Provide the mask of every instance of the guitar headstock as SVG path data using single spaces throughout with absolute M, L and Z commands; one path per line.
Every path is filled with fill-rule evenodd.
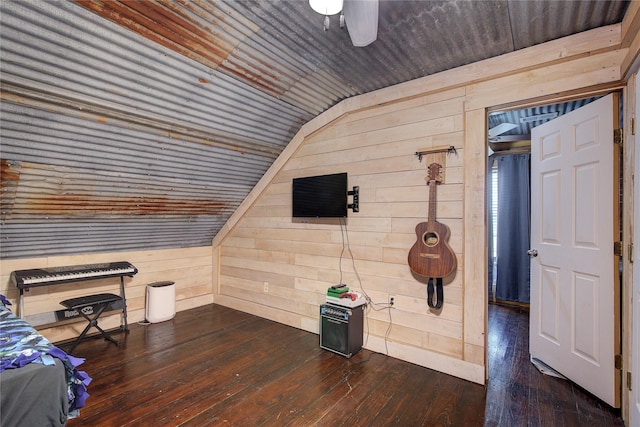
M 428 167 L 428 183 L 431 184 L 432 182 L 441 183 L 442 181 L 441 173 L 442 169 L 442 165 L 438 163 L 431 163 Z

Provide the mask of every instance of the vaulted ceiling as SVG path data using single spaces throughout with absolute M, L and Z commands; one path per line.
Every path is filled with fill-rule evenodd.
M 0 4 L 0 37 L 2 172 L 2 258 L 207 245 L 300 128 L 307 121 L 344 99 L 604 25 L 622 22 L 628 1 L 533 1 L 511 0 L 483 1 L 426 1 L 380 0 L 378 39 L 368 47 L 352 47 L 347 30 L 340 28 L 336 14 L 325 32 L 322 17 L 311 10 L 306 0 L 290 1 L 112 1 L 90 0 L 63 1 L 7 0 Z
M 312 11 L 306 0 L 290 1 L 268 1 L 186 2 L 162 1 L 152 2 L 75 0 L 86 8 L 144 37 L 237 80 L 237 85 L 245 84 L 314 116 L 342 99 L 531 46 L 568 35 L 621 21 L 627 5 L 625 1 L 469 1 L 415 1 L 379 0 L 378 40 L 365 48 L 353 48 L 346 28 L 340 28 L 338 15 L 332 15 L 329 30 L 323 30 L 323 17 Z

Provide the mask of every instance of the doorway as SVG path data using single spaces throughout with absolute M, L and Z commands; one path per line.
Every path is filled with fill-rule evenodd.
M 531 203 L 529 183 L 523 187 L 519 182 L 525 182 L 529 172 L 522 170 L 530 168 L 528 162 L 530 134 L 522 131 L 528 128 L 517 124 L 531 123 L 530 129 L 550 120 L 577 109 L 594 101 L 599 98 L 589 98 L 565 104 L 550 105 L 528 109 L 494 112 L 489 113 L 488 127 L 490 155 L 487 187 L 488 193 L 489 243 L 489 304 L 507 304 L 525 307 L 529 304 L 529 262 L 527 253 L 528 239 L 522 238 L 530 235 L 529 211 Z M 611 157 L 609 162 L 605 162 L 603 172 L 610 173 Z M 517 167 L 512 164 L 519 157 L 525 159 Z M 513 286 L 516 292 L 499 288 Z M 609 151 L 610 144 L 599 144 Z M 524 176 L 520 179 L 512 169 Z M 534 183 L 538 183 L 539 176 L 534 176 Z M 545 154 L 536 149 L 535 155 Z M 520 200 L 520 203 L 512 203 L 511 199 Z M 612 124 L 611 117 L 605 123 Z M 565 215 L 572 213 L 564 209 Z M 501 198 L 508 200 L 501 204 Z M 619 236 L 614 236 L 614 240 L 619 240 Z M 608 207 L 610 202 L 604 198 Z M 575 112 L 570 117 L 577 117 Z M 546 215 L 541 217 L 550 220 Z M 492 370 L 489 365 L 489 376 Z M 603 206 L 602 202 L 597 206 Z
M 530 171 L 531 129 L 586 105 L 601 97 L 597 96 L 538 106 L 489 112 L 487 124 L 488 134 L 488 200 L 489 284 L 489 302 L 529 308 L 529 260 L 528 256 L 530 227 Z

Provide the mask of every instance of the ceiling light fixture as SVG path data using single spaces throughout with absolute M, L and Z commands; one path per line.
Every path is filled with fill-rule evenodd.
M 343 0 L 309 0 L 309 4 L 312 9 L 316 12 L 322 15 L 325 15 L 324 24 L 324 30 L 326 31 L 329 29 L 330 23 L 329 15 L 334 15 L 341 12 L 343 8 Z M 344 19 L 341 14 L 340 22 L 341 20 L 341 29 L 343 26 Z
M 340 12 L 343 8 L 343 0 L 309 0 L 309 4 L 312 9 L 316 12 L 322 15 L 334 15 Z

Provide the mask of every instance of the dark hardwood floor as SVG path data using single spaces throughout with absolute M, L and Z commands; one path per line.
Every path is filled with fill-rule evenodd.
M 485 411 L 485 426 L 624 426 L 619 411 L 610 407 L 569 381 L 542 374 L 537 369 L 529 360 L 529 313 L 524 309 L 489 304 L 488 352 L 489 362 L 489 378 Z
M 364 349 L 349 359 L 321 349 L 317 335 L 217 305 L 209 305 L 177 314 L 173 320 L 146 326 L 134 324 L 128 334 L 115 334 L 124 343 L 120 348 L 98 338 L 80 344 L 73 355 L 87 359 L 82 366 L 94 379 L 89 388 L 90 397 L 79 418 L 69 421 L 68 427 L 95 426 L 205 426 L 211 425 L 268 426 L 336 426 L 340 425 L 373 426 L 398 425 L 404 426 L 623 425 L 615 412 L 569 383 L 539 374 L 529 362 L 526 333 L 528 316 L 509 309 L 491 307 L 490 354 L 491 379 L 487 387 L 475 384 Z

